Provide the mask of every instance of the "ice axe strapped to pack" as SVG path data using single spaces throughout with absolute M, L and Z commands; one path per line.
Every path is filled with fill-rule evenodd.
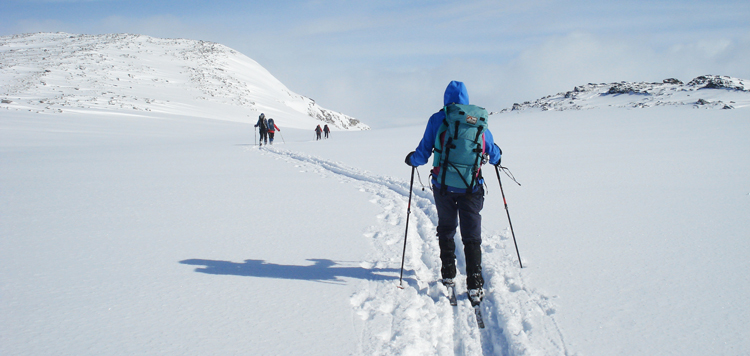
M 446 191 L 447 187 L 465 188 L 469 193 L 478 181 L 482 159 L 482 155 L 485 149 L 484 133 L 488 124 L 488 113 L 485 109 L 475 105 L 455 104 L 449 104 L 444 107 L 445 119 L 438 132 L 434 146 L 433 173 L 441 187 L 441 191 Z

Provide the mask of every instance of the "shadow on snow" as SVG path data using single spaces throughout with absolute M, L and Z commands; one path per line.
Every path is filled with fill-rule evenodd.
M 360 267 L 336 267 L 337 263 L 327 259 L 308 259 L 315 264 L 307 266 L 284 265 L 269 263 L 262 260 L 246 260 L 242 263 L 197 259 L 180 260 L 181 264 L 204 266 L 195 269 L 196 272 L 219 275 L 229 275 L 255 277 L 314 281 L 343 283 L 342 278 L 355 278 L 359 279 L 381 281 L 398 279 L 399 269 L 368 269 Z

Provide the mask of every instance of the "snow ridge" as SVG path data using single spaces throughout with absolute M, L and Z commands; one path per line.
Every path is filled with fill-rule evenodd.
M 662 106 L 692 106 L 696 108 L 707 108 L 730 109 L 750 106 L 750 81 L 726 76 L 707 75 L 698 77 L 685 84 L 681 81 L 673 78 L 665 79 L 661 83 L 629 82 L 590 84 L 577 86 L 573 90 L 543 97 L 532 102 L 516 103 L 510 108 L 500 111 L 501 113 L 530 110 L 541 111 L 557 111 L 590 109 L 604 107 L 637 108 L 644 108 Z
M 65 111 L 103 111 L 145 115 L 156 113 L 196 116 L 233 121 L 253 121 L 261 112 L 276 119 L 281 118 L 285 126 L 309 129 L 323 122 L 339 129 L 366 130 L 368 126 L 349 116 L 320 107 L 312 99 L 293 93 L 258 63 L 230 48 L 213 42 L 182 39 L 163 39 L 133 34 L 77 35 L 62 33 L 39 33 L 0 37 L 0 108 L 48 113 L 61 113 Z
M 439 249 L 435 235 L 437 216 L 431 192 L 419 190 L 416 183 L 412 197 L 412 211 L 407 239 L 404 279 L 405 290 L 399 289 L 397 280 L 362 280 L 359 290 L 350 298 L 353 308 L 362 321 L 360 336 L 360 353 L 369 355 L 416 354 L 435 355 L 568 355 L 561 331 L 554 320 L 555 307 L 551 299 L 526 286 L 516 260 L 509 229 L 496 233 L 483 231 L 484 262 L 487 296 L 482 305 L 487 329 L 480 331 L 477 327 L 472 308 L 466 296 L 466 287 L 461 276 L 457 276 L 458 308 L 449 304 L 446 290 L 439 281 Z M 400 270 L 409 188 L 408 182 L 389 177 L 378 176 L 334 162 L 304 154 L 267 146 L 247 148 L 250 153 L 272 154 L 302 169 L 316 172 L 322 176 L 357 185 L 361 191 L 372 194 L 371 202 L 380 206 L 384 211 L 377 216 L 379 224 L 370 228 L 364 235 L 372 241 L 375 253 L 369 260 L 361 263 L 362 268 Z M 466 268 L 463 256 L 459 252 L 458 263 L 459 270 Z M 457 239 L 457 249 L 462 250 L 460 239 Z

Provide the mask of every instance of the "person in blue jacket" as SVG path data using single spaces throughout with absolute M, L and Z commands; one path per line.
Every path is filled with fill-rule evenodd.
M 442 264 L 441 271 L 443 282 L 446 286 L 453 286 L 456 274 L 455 235 L 459 222 L 465 256 L 468 294 L 473 306 L 480 303 L 484 295 L 483 288 L 484 283 L 481 264 L 482 257 L 481 248 L 481 217 L 480 212 L 483 208 L 484 198 L 483 179 L 480 177 L 472 188 L 447 186 L 443 190 L 436 177 L 433 173 L 432 181 L 434 198 L 438 215 L 437 235 L 440 248 L 440 256 Z M 410 152 L 406 157 L 405 161 L 407 165 L 417 167 L 426 164 L 433 151 L 437 136 L 445 118 L 445 112 L 441 110 L 431 116 L 428 122 L 422 139 L 415 151 Z M 444 99 L 444 105 L 454 104 L 469 104 L 468 92 L 463 82 L 452 81 L 445 90 Z M 489 164 L 500 165 L 502 151 L 494 142 L 493 136 L 489 129 L 484 131 L 485 138 L 484 153 L 489 156 Z

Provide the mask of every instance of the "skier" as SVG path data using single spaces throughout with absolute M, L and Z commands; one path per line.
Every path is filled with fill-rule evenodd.
M 322 130 L 320 126 L 321 125 L 317 125 L 317 127 L 315 129 L 316 136 L 316 140 L 320 140 L 321 138 L 321 134 Z
M 325 139 L 328 139 L 329 138 L 329 134 L 330 130 L 327 124 L 325 125 L 324 126 L 323 131 L 325 135 Z
M 469 298 L 473 306 L 478 306 L 484 297 L 481 258 L 481 211 L 483 207 L 484 197 L 483 180 L 481 176 L 481 163 L 476 165 L 475 179 L 470 179 L 474 184 L 468 188 L 469 182 L 450 185 L 441 183 L 446 181 L 446 175 L 440 170 L 446 170 L 449 164 L 454 168 L 453 163 L 440 163 L 440 149 L 445 142 L 450 144 L 444 150 L 446 155 L 460 155 L 461 147 L 452 146 L 441 133 L 447 129 L 446 113 L 451 104 L 469 104 L 468 92 L 463 82 L 453 81 L 448 86 L 444 95 L 444 109 L 432 115 L 429 119 L 422 139 L 415 151 L 410 152 L 405 159 L 407 165 L 414 167 L 426 164 L 434 149 L 436 149 L 433 164 L 432 177 L 433 193 L 438 215 L 437 235 L 440 249 L 442 283 L 449 288 L 455 288 L 456 265 L 455 244 L 454 236 L 460 220 L 460 228 L 466 263 L 466 280 Z M 483 133 L 484 146 L 481 150 L 482 158 L 489 154 L 489 162 L 496 166 L 500 164 L 502 151 L 494 142 L 491 132 L 485 129 Z M 482 142 L 481 136 L 478 142 Z
M 273 143 L 275 132 L 276 130 L 280 131 L 280 130 L 275 124 L 273 119 L 268 117 L 267 122 L 267 133 L 270 144 L 274 144 Z
M 267 134 L 268 124 L 265 116 L 262 112 L 259 117 L 258 122 L 253 126 L 259 128 L 260 135 L 260 139 L 259 144 L 261 147 L 263 143 L 268 143 L 268 138 Z

